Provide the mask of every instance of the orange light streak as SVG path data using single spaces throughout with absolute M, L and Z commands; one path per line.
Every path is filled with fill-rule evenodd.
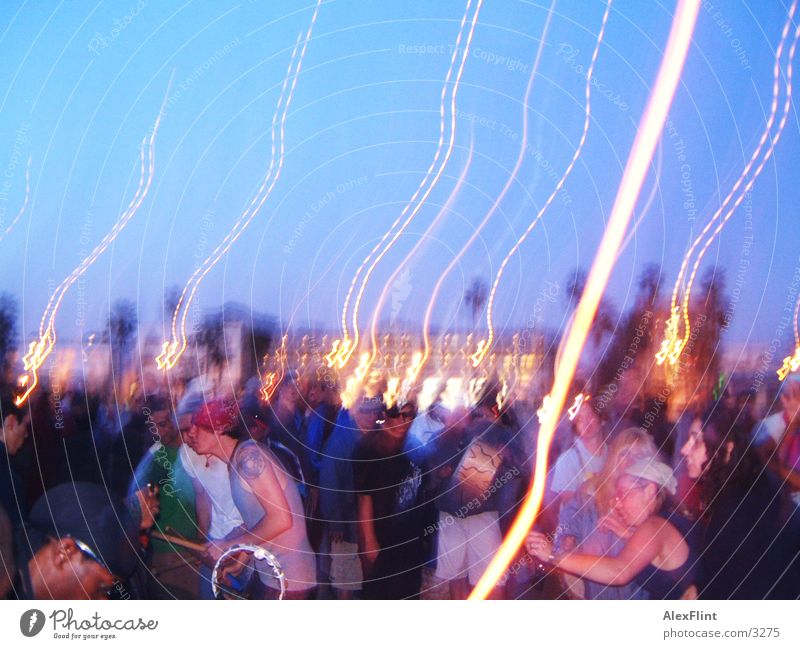
M 686 277 L 686 272 L 692 255 L 726 208 L 745 179 L 761 153 L 772 128 L 777 114 L 780 91 L 780 61 L 797 5 L 796 0 L 790 8 L 776 53 L 773 71 L 773 87 L 770 114 L 757 145 L 735 184 L 699 235 L 695 238 L 684 258 L 674 285 L 671 301 L 670 316 L 665 326 L 665 336 L 660 349 L 656 356 L 657 363 L 661 366 L 667 359 L 672 366 L 677 362 L 690 337 L 691 331 L 689 308 L 691 293 L 700 263 L 706 252 L 752 187 L 772 154 L 785 126 L 791 101 L 792 87 L 792 63 L 800 30 L 796 30 L 789 54 L 786 87 L 786 98 L 782 117 L 775 135 L 770 140 L 770 145 L 752 176 L 733 204 L 720 221 L 716 229 L 706 240 L 695 261 L 688 281 L 684 289 L 680 306 L 678 302 L 678 295 Z M 680 330 L 681 318 L 683 323 L 683 335 L 681 338 Z
M 529 78 L 523 103 L 523 124 L 520 150 L 514 167 L 509 178 L 495 201 L 475 230 L 456 256 L 452 259 L 437 281 L 434 288 L 423 319 L 423 335 L 424 347 L 420 370 L 425 366 L 430 356 L 430 323 L 433 309 L 443 284 L 445 280 L 477 238 L 484 227 L 496 211 L 516 177 L 523 162 L 528 139 L 528 108 L 533 84 L 539 65 L 556 2 L 553 0 L 549 9 L 538 47 L 531 74 Z
M 775 135 L 770 139 L 770 144 L 759 165 L 737 199 L 722 218 L 712 234 L 706 241 L 695 260 L 689 280 L 684 294 L 683 303 L 684 335 L 679 348 L 672 356 L 679 355 L 688 342 L 690 335 L 689 303 L 692 289 L 702 260 L 712 243 L 719 235 L 754 184 L 768 161 L 771 157 L 786 125 L 791 105 L 792 89 L 793 60 L 800 34 L 800 26 L 798 26 L 789 54 L 786 94 L 781 120 Z
M 782 367 L 776 371 L 780 380 L 783 381 L 789 373 L 797 372 L 800 368 L 800 328 L 798 325 L 798 319 L 800 315 L 800 296 L 796 303 L 793 320 L 794 324 L 794 329 L 795 349 L 793 354 L 784 359 Z
M 572 406 L 568 408 L 568 418 L 571 422 L 575 419 L 583 404 L 589 400 L 589 396 L 579 393 L 574 399 Z
M 378 319 L 389 290 L 400 272 L 421 247 L 427 243 L 429 238 L 440 222 L 451 209 L 461 190 L 472 163 L 474 150 L 474 142 L 471 142 L 467 161 L 456 183 L 447 200 L 425 231 L 406 256 L 396 267 L 384 285 L 373 313 L 371 324 L 371 340 L 372 348 L 370 360 L 370 364 L 373 364 L 378 352 Z M 417 379 L 415 374 L 413 380 Z
M 264 401 L 269 402 L 280 383 L 284 379 L 288 362 L 288 335 L 283 335 L 280 346 L 276 352 L 276 360 L 277 370 L 269 372 L 264 377 L 260 391 Z
M 342 313 L 343 342 L 338 359 L 339 366 L 343 367 L 359 345 L 358 315 L 364 291 L 375 268 L 418 212 L 437 183 L 448 161 L 454 146 L 456 127 L 456 98 L 483 0 L 477 0 L 464 47 L 460 50 L 460 45 L 469 13 L 473 0 L 468 0 L 461 22 L 449 69 L 442 88 L 440 107 L 440 135 L 436 153 L 422 181 L 402 212 L 359 266 L 352 280 L 346 296 Z M 430 180 L 443 149 L 445 138 L 445 109 L 448 86 L 460 51 L 461 60 L 453 85 L 450 108 L 451 118 L 450 136 L 446 153 L 434 177 Z M 352 316 L 353 334 L 351 337 L 347 324 L 347 315 L 351 298 L 362 271 L 376 253 L 384 244 L 409 210 L 411 212 L 382 250 L 371 263 L 361 279 L 354 303 Z
M 552 408 L 548 408 L 538 438 L 534 478 L 529 492 L 522 507 L 502 545 L 470 595 L 470 599 L 485 599 L 509 565 L 535 520 L 541 506 L 548 466 L 549 447 L 593 319 L 616 260 L 618 251 L 624 236 L 676 90 L 691 41 L 701 0 L 680 0 L 673 19 L 668 41 L 655 84 L 625 168 L 609 221 L 566 338 L 562 360 L 558 367 L 551 392 Z
M 492 346 L 495 338 L 493 320 L 494 303 L 497 291 L 505 269 L 511 258 L 519 249 L 559 192 L 569 176 L 581 153 L 587 137 L 591 116 L 591 83 L 596 62 L 613 0 L 608 0 L 586 78 L 585 93 L 585 117 L 581 137 L 569 164 L 553 190 L 525 231 L 509 251 L 500 265 L 497 272 L 487 300 L 486 319 L 488 331 L 488 338 L 479 342 L 476 352 L 470 357 L 473 367 L 478 367 Z
M 279 382 L 277 378 L 277 373 L 273 371 L 266 374 L 260 391 L 263 401 L 269 402 Z
M 149 139 L 145 136 L 140 149 L 141 170 L 139 185 L 131 202 L 110 231 L 92 251 L 62 282 L 56 289 L 50 299 L 40 321 L 39 338 L 29 344 L 28 351 L 23 358 L 23 365 L 27 378 L 24 382 L 20 381 L 20 387 L 25 389 L 15 399 L 15 404 L 21 407 L 38 385 L 38 370 L 51 353 L 57 341 L 56 317 L 64 297 L 71 287 L 88 269 L 117 237 L 137 212 L 147 195 L 153 179 L 155 162 L 155 138 L 164 113 L 166 102 L 172 82 L 171 78 L 158 116 Z
M 332 347 L 330 352 L 323 357 L 328 368 L 332 368 L 336 362 L 338 354 L 339 347 L 341 343 L 341 339 L 337 339 L 333 341 Z
M 285 123 L 304 58 L 322 0 L 318 0 L 304 39 L 302 31 L 298 36 L 287 71 L 273 118 L 271 132 L 271 160 L 262 184 L 253 199 L 223 240 L 192 275 L 182 291 L 173 315 L 171 329 L 171 340 L 162 343 L 162 351 L 155 359 L 157 367 L 167 371 L 173 368 L 187 348 L 186 321 L 188 317 L 191 304 L 202 282 L 208 274 L 229 251 L 259 212 L 270 195 L 281 174 L 285 155 Z M 276 131 L 278 131 L 279 151 L 276 164 Z M 301 39 L 303 43 L 299 58 L 295 64 Z

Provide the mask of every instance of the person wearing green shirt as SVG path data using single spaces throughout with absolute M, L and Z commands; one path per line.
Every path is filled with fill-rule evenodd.
M 159 514 L 153 529 L 165 534 L 181 536 L 191 540 L 199 540 L 199 534 L 196 510 L 195 493 L 191 480 L 178 458 L 182 438 L 179 431 L 182 420 L 188 418 L 185 424 L 190 425 L 191 415 L 179 416 L 177 423 L 166 399 L 157 397 L 149 399 L 143 409 L 148 433 L 154 441 L 137 467 L 132 480 L 131 489 L 138 490 L 148 486 L 157 491 L 159 503 Z M 199 561 L 187 552 L 165 541 L 151 539 L 148 555 L 148 567 L 150 571 L 150 597 L 156 599 L 197 599 L 199 591 Z

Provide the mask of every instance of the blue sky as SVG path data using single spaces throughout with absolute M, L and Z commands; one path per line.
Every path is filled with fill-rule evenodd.
M 5 2 L 0 5 L 0 190 L 0 217 L 6 225 L 24 199 L 24 165 L 31 156 L 31 207 L 0 245 L 0 288 L 20 297 L 22 333 L 34 331 L 50 292 L 112 227 L 137 189 L 139 143 L 152 127 L 172 73 L 174 78 L 156 146 L 156 169 L 152 190 L 135 218 L 67 298 L 57 320 L 60 335 L 68 338 L 101 327 L 111 302 L 121 297 L 136 301 L 144 331 L 160 329 L 160 306 L 165 287 L 183 286 L 199 260 L 220 242 L 253 196 L 269 163 L 271 120 L 297 33 L 306 29 L 315 4 L 309 0 L 220 2 Z M 336 324 L 352 273 L 408 202 L 433 159 L 439 135 L 439 97 L 465 4 L 461 2 L 363 2 L 339 0 L 323 2 L 286 124 L 287 152 L 281 177 L 267 203 L 224 261 L 206 278 L 197 300 L 203 310 L 236 300 L 297 326 Z M 788 8 L 783 1 L 703 3 L 693 45 L 662 143 L 659 185 L 651 169 L 636 216 L 653 189 L 654 199 L 614 272 L 607 294 L 620 309 L 629 305 L 642 266 L 659 263 L 670 288 L 690 237 L 701 229 L 739 174 L 763 130 L 771 94 L 773 57 Z M 472 164 L 450 211 L 410 263 L 395 304 L 385 306 L 382 317 L 418 324 L 437 278 L 491 207 L 518 155 L 524 95 L 551 1 L 485 0 L 459 91 L 455 149 L 443 176 L 405 235 L 377 268 L 365 295 L 362 322 L 366 324 L 380 289 L 448 199 L 473 147 Z M 666 40 L 674 3 L 616 0 L 594 72 L 598 83 L 586 146 L 564 188 L 568 201 L 557 198 L 509 265 L 497 296 L 496 323 L 500 328 L 524 325 L 535 311 L 543 326 L 558 327 L 566 318 L 563 299 L 542 301 L 543 292 L 564 291 L 567 273 L 592 261 Z M 433 316 L 437 324 L 464 324 L 458 305 L 466 285 L 476 275 L 491 282 L 500 262 L 554 188 L 546 165 L 560 175 L 573 153 L 582 129 L 584 78 L 606 4 L 592 0 L 558 0 L 555 7 L 528 107 L 530 146 L 517 179 L 499 209 L 446 282 Z M 800 265 L 798 119 L 793 106 L 783 137 L 753 190 L 704 261 L 727 269 L 730 291 L 739 283 L 730 340 L 770 341 Z

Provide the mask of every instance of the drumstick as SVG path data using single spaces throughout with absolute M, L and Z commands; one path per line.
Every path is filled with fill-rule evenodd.
M 154 530 L 151 534 L 152 537 L 172 544 L 181 547 L 203 554 L 206 554 L 206 546 L 202 544 L 198 543 L 176 536 L 162 533 Z

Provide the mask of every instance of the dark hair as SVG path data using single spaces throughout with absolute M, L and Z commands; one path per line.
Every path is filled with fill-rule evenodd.
M 171 410 L 170 401 L 162 395 L 152 394 L 147 396 L 145 400 L 144 407 L 152 413 Z
M 258 425 L 254 417 L 250 421 L 244 422 L 239 422 L 231 428 L 221 433 L 221 434 L 232 438 L 238 441 L 250 439 L 252 438 L 251 427 L 256 428 Z
M 412 412 L 410 414 L 412 418 L 416 416 L 417 412 L 416 406 L 413 402 L 409 401 L 401 406 L 396 403 L 391 407 L 386 409 L 384 413 L 384 418 L 399 418 L 403 413 L 405 409 L 406 413 L 410 408 Z
M 283 377 L 278 384 L 275 390 L 275 394 L 277 394 L 286 388 L 291 387 L 299 391 L 300 390 L 298 373 L 295 371 L 288 371 Z
M 701 416 L 703 441 L 706 447 L 707 460 L 700 481 L 701 494 L 703 506 L 707 508 L 722 491 L 736 487 L 748 489 L 753 485 L 762 468 L 752 449 L 749 421 L 743 414 L 735 409 L 726 408 L 721 401 L 717 401 Z M 729 457 L 727 450 L 730 442 L 731 449 Z
M 495 418 L 499 416 L 499 406 L 497 403 L 497 398 L 499 391 L 495 388 L 491 388 L 489 389 L 485 389 L 479 397 L 473 408 L 473 412 L 476 412 L 482 409 L 490 410 Z
M 10 393 L 0 395 L 0 423 L 8 416 L 12 414 L 16 415 L 19 419 L 23 414 L 23 410 L 17 406 L 14 401 L 13 395 Z

